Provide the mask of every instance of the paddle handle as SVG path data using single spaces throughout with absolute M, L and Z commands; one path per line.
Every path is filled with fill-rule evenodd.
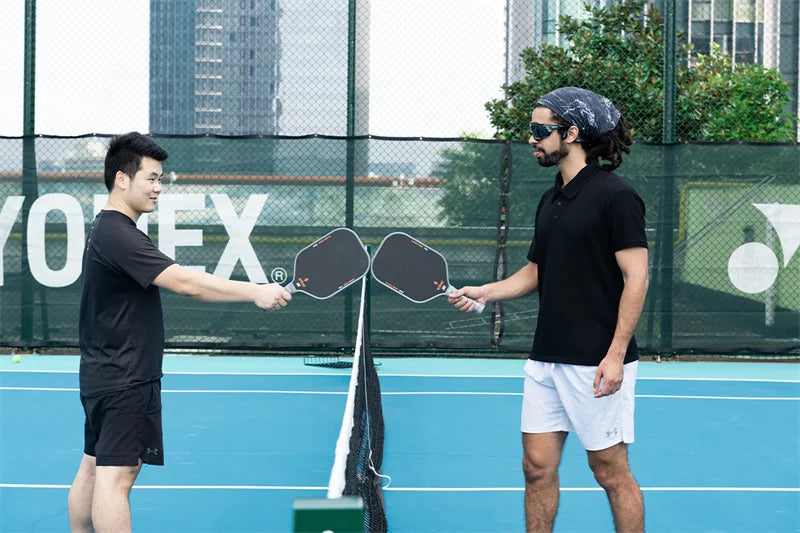
M 460 296 L 459 299 L 467 300 L 473 304 L 473 311 L 477 314 L 481 314 L 485 308 L 485 304 L 484 304 L 465 296 Z M 446 289 L 446 294 L 451 294 L 449 293 L 455 292 L 455 288 L 449 285 L 447 291 Z

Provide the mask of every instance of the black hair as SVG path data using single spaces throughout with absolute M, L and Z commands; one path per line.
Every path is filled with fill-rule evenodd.
M 597 161 L 602 158 L 610 162 L 599 166 L 602 170 L 611 171 L 619 167 L 622 162 L 622 157 L 623 153 L 630 154 L 630 147 L 633 142 L 628 130 L 627 123 L 624 117 L 620 116 L 618 123 L 612 130 L 589 141 L 585 140 L 583 141 L 587 154 L 586 159 L 587 163 Z
M 625 118 L 621 114 L 619 120 L 614 129 L 591 140 L 582 137 L 580 131 L 578 140 L 587 153 L 586 163 L 598 162 L 601 158 L 610 162 L 599 165 L 602 170 L 611 171 L 619 167 L 622 162 L 622 153 L 629 154 L 633 140 L 629 133 Z M 553 118 L 558 124 L 562 139 L 566 138 L 568 129 L 573 125 L 551 110 Z
M 158 161 L 165 161 L 168 156 L 167 152 L 151 139 L 137 132 L 130 132 L 123 135 L 115 137 L 111 140 L 105 159 L 104 170 L 104 176 L 105 184 L 109 192 L 112 190 L 117 172 L 121 171 L 133 178 L 140 167 L 142 157 L 149 157 Z

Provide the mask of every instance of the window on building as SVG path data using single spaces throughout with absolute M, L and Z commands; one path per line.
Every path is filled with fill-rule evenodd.
M 733 52 L 732 31 L 732 21 L 728 21 L 716 20 L 714 23 L 714 34 L 713 38 L 714 42 L 718 44 L 720 48 L 720 52 L 724 54 L 730 54 Z
M 733 19 L 733 4 L 732 0 L 714 0 L 714 16 L 716 20 L 721 21 L 729 21 Z
M 693 0 L 692 4 L 692 9 L 691 18 L 694 20 L 708 21 L 711 17 L 711 0 Z
M 735 61 L 738 63 L 752 63 L 756 61 L 755 52 L 755 24 L 750 22 L 735 23 L 736 35 L 736 39 L 735 43 L 736 47 Z

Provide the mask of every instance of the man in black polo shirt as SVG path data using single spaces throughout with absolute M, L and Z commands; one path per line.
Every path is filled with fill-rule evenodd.
M 70 527 L 73 532 L 131 532 L 129 493 L 143 463 L 163 465 L 160 386 L 164 341 L 164 329 L 159 287 L 207 301 L 250 301 L 262 309 L 277 309 L 286 305 L 292 296 L 276 284 L 263 285 L 229 280 L 184 268 L 158 250 L 149 238 L 136 227 L 135 222 L 141 214 L 153 211 L 161 191 L 162 165 L 168 154 L 152 140 L 135 132 L 112 139 L 105 161 L 105 183 L 109 193 L 108 203 L 96 217 L 87 239 L 83 260 L 83 276 L 79 324 L 80 360 L 80 396 L 85 414 L 85 444 L 83 457 L 68 496 Z
M 532 114 L 530 143 L 540 166 L 559 166 L 555 186 L 541 197 L 537 210 L 534 237 L 528 255 L 528 263 L 510 278 L 478 287 L 463 287 L 448 298 L 457 309 L 472 311 L 472 303 L 457 298 L 462 295 L 484 302 L 517 298 L 538 289 L 540 305 L 532 352 L 526 365 L 522 418 L 524 458 L 526 523 L 528 531 L 552 531 L 559 500 L 558 467 L 567 433 L 575 432 L 586 451 L 595 478 L 607 493 L 617 531 L 640 532 L 644 529 L 642 494 L 628 464 L 627 445 L 633 441 L 634 388 L 639 354 L 633 333 L 640 315 L 648 286 L 647 245 L 644 228 L 644 204 L 632 187 L 611 172 L 618 167 L 632 142 L 624 119 L 607 98 L 579 88 L 564 87 L 541 97 Z

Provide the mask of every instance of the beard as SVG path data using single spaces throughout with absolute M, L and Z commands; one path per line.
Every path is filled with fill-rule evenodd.
M 561 140 L 558 149 L 552 152 L 548 153 L 542 150 L 543 154 L 541 157 L 537 158 L 539 165 L 543 167 L 550 167 L 558 164 L 562 159 L 568 155 L 568 150 L 567 143 Z

